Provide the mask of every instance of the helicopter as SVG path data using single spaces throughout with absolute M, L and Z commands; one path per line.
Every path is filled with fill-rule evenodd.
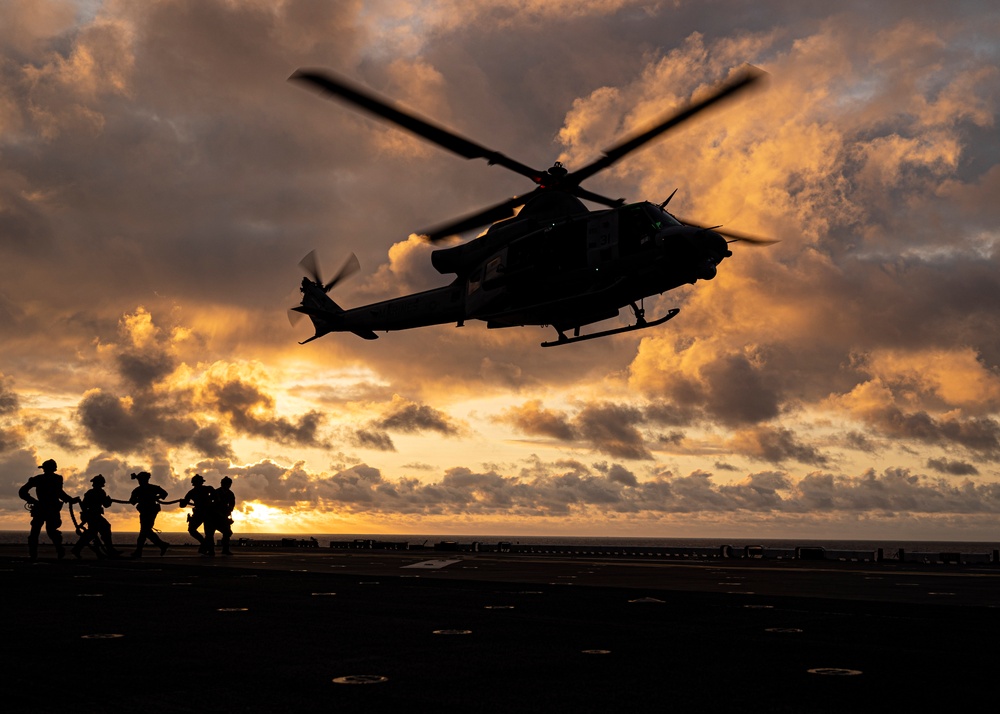
M 377 333 L 453 323 L 461 328 L 468 319 L 484 321 L 489 329 L 536 325 L 554 327 L 556 338 L 541 343 L 542 348 L 563 345 L 658 326 L 680 313 L 675 307 L 656 319 L 646 319 L 643 299 L 688 284 L 715 278 L 720 263 L 732 254 L 728 244 L 739 241 L 762 246 L 776 241 L 700 225 L 677 217 L 665 209 L 677 191 L 660 203 L 615 200 L 582 188 L 581 183 L 654 139 L 705 110 L 760 82 L 767 74 L 748 64 L 703 98 L 661 118 L 655 125 L 604 150 L 600 158 L 572 172 L 558 162 L 544 171 L 530 167 L 405 110 L 386 98 L 322 69 L 299 69 L 288 78 L 335 100 L 342 101 L 412 133 L 466 159 L 481 159 L 529 178 L 536 185 L 533 190 L 420 233 L 431 244 L 489 224 L 485 232 L 470 241 L 431 252 L 431 263 L 440 274 L 456 276 L 447 285 L 350 309 L 342 308 L 328 296 L 334 286 L 361 268 L 353 253 L 333 278 L 324 282 L 314 250 L 303 258 L 302 301 L 288 313 L 293 324 L 304 315 L 310 317 L 316 332 L 301 345 L 333 332 L 347 332 L 372 341 Z M 617 316 L 627 306 L 635 321 L 630 325 L 581 334 L 582 328 Z M 589 210 L 583 200 L 605 207 Z

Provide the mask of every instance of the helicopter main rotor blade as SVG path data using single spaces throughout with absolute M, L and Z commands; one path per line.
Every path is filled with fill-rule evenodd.
M 517 207 L 523 205 L 533 196 L 544 189 L 539 188 L 524 195 L 511 198 L 504 202 L 452 221 L 446 224 L 442 224 L 422 233 L 425 238 L 431 242 L 436 242 L 453 235 L 470 230 L 511 217 Z
M 578 185 L 569 190 L 574 195 L 579 198 L 601 204 L 610 207 L 615 208 L 624 204 L 625 200 L 621 198 L 617 199 L 611 199 L 584 189 Z
M 710 230 L 722 236 L 730 239 L 729 242 L 745 242 L 749 244 L 760 245 L 769 245 L 780 242 L 780 240 L 764 238 L 744 233 L 726 230 L 722 230 L 721 226 L 715 227 L 707 226 L 703 226 L 679 216 L 673 215 L 677 220 L 686 225 L 703 230 Z
M 715 232 L 725 237 L 731 239 L 727 242 L 744 242 L 753 245 L 772 245 L 781 241 L 778 239 L 769 239 L 738 232 L 716 229 Z
M 486 159 L 490 165 L 498 165 L 525 176 L 537 183 L 541 182 L 546 173 L 532 168 L 465 138 L 447 129 L 399 108 L 388 100 L 378 96 L 371 91 L 352 84 L 328 72 L 310 69 L 300 69 L 293 73 L 288 79 L 307 83 L 327 94 L 346 101 L 357 107 L 393 123 L 466 159 Z
M 567 175 L 567 181 L 577 184 L 612 165 L 630 153 L 669 130 L 681 124 L 704 110 L 746 88 L 765 77 L 767 73 L 749 65 L 746 69 L 733 80 L 723 85 L 710 96 L 698 102 L 689 104 L 684 108 L 664 118 L 651 128 L 633 137 L 619 143 L 603 151 L 603 157 L 580 169 Z

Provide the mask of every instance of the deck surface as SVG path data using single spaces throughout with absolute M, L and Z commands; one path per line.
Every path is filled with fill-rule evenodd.
M 1000 631 L 1000 570 L 995 567 L 790 561 L 643 562 L 608 559 L 421 552 L 347 552 L 324 549 L 244 549 L 232 557 L 200 558 L 192 548 L 174 548 L 162 559 L 151 550 L 142 560 L 55 560 L 43 547 L 41 560 L 31 563 L 22 547 L 1 546 L 0 575 L 8 617 L 4 628 L 7 678 L 6 711 L 140 712 L 537 712 L 814 712 L 919 711 L 969 708 L 993 691 Z

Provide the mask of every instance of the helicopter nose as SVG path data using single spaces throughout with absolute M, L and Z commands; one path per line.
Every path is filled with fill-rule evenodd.
M 711 230 L 706 231 L 705 241 L 711 252 L 716 258 L 716 264 L 721 263 L 723 259 L 732 256 L 732 252 L 728 247 L 728 241 L 721 235 Z
M 732 256 L 732 251 L 729 249 L 727 240 L 721 235 L 710 229 L 700 229 L 692 234 L 691 241 L 701 255 L 708 261 L 714 265 L 718 265 L 726 258 Z
M 726 258 L 732 255 L 725 238 L 719 234 L 709 229 L 700 229 L 692 236 L 702 258 L 697 270 L 698 279 L 711 280 L 717 275 L 717 266 Z

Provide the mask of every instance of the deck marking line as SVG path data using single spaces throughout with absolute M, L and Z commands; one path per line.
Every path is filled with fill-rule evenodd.
M 463 561 L 456 559 L 438 559 L 436 560 L 432 560 L 424 561 L 405 566 L 400 569 L 440 569 Z

